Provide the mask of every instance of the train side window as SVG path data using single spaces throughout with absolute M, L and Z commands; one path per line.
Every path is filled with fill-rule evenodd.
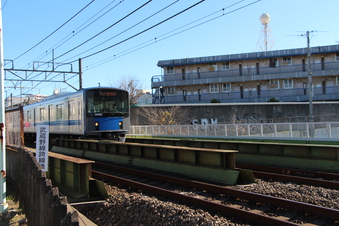
M 59 119 L 64 119 L 64 104 L 59 104 L 57 105 L 56 106 L 56 117 L 57 121 Z

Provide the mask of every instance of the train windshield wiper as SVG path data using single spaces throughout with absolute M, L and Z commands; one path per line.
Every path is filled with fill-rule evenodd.
M 114 112 L 113 115 L 119 115 L 124 116 L 126 114 L 123 112 Z

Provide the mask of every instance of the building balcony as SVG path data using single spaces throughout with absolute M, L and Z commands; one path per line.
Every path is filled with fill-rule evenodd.
M 152 77 L 152 89 L 161 87 L 159 86 L 168 87 L 175 87 L 197 85 L 202 85 L 218 83 L 250 82 L 255 81 L 274 80 L 283 79 L 306 78 L 308 75 L 307 70 L 308 66 L 307 64 L 291 65 L 285 65 L 274 67 L 251 67 L 243 64 L 243 69 L 227 70 L 223 70 L 203 72 L 158 75 Z M 334 76 L 339 75 L 339 61 L 333 61 L 335 62 L 317 63 L 311 64 L 311 69 L 313 77 L 326 76 Z
M 281 89 L 258 91 L 231 92 L 200 94 L 182 95 L 160 96 L 158 92 L 153 97 L 153 104 L 159 104 L 159 99 L 161 104 L 168 104 L 191 103 L 211 103 L 212 98 L 224 103 L 266 102 L 273 98 L 274 98 L 282 102 L 297 102 L 295 101 L 308 102 L 309 100 L 309 96 L 308 89 L 304 88 L 295 88 L 293 89 Z M 314 87 L 314 101 L 339 101 L 339 86 L 332 86 L 330 87 Z

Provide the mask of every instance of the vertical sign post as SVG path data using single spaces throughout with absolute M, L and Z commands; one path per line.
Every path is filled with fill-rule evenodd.
M 3 213 L 7 211 L 8 207 L 6 200 L 6 153 L 5 142 L 6 144 L 5 137 L 5 128 L 4 124 L 5 118 L 5 113 L 4 106 L 5 108 L 4 99 L 4 66 L 3 47 L 3 43 L 2 16 L 2 4 L 1 0 L 0 1 L 0 112 L 0 133 L 0 173 L 0 213 Z
M 37 126 L 36 135 L 36 158 L 37 162 L 41 165 L 43 173 L 48 171 L 48 159 L 49 139 L 49 126 L 47 125 L 39 125 L 41 126 Z

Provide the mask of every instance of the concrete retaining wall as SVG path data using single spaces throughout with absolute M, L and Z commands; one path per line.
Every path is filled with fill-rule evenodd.
M 22 149 L 11 148 L 7 147 L 6 150 L 6 155 L 7 175 L 6 179 L 15 185 L 15 195 L 18 199 L 20 206 L 25 214 L 28 221 L 28 225 L 36 226 L 41 225 L 59 226 L 62 225 L 95 225 L 87 220 L 89 219 L 84 219 L 81 214 L 68 204 L 67 197 L 59 195 L 59 191 L 57 187 L 53 187 L 51 180 L 47 179 L 46 173 L 41 171 L 41 167 L 37 163 L 34 155 L 31 153 Z
M 140 114 L 140 108 L 148 109 L 151 108 L 162 108 L 167 109 L 173 106 L 178 106 L 183 109 L 188 109 L 189 113 L 180 122 L 176 122 L 180 125 L 194 124 L 211 124 L 211 120 L 215 123 L 221 124 L 238 123 L 265 123 L 300 122 L 305 122 L 309 121 L 309 104 L 302 102 L 292 102 L 288 103 L 278 102 L 269 102 L 267 103 L 254 103 L 232 104 L 226 104 L 222 103 L 214 104 L 189 104 L 167 105 L 150 105 L 131 108 L 131 125 L 148 125 L 150 124 L 147 119 Z M 315 122 L 339 121 L 339 102 L 313 102 L 313 113 Z

